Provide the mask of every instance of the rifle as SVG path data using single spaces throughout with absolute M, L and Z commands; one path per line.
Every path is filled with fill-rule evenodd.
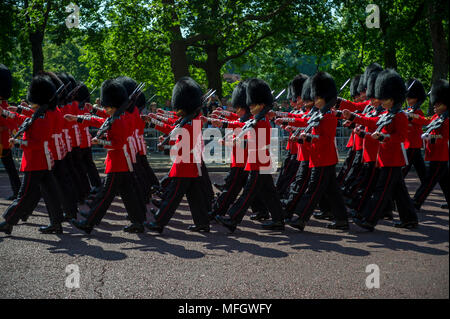
M 448 111 L 446 111 L 438 117 L 434 119 L 431 123 L 426 126 L 426 130 L 424 134 L 421 135 L 422 139 L 429 139 L 433 130 L 439 129 L 448 117 Z M 434 145 L 434 140 L 432 137 L 431 141 Z
M 142 93 L 141 89 L 145 86 L 145 82 L 141 82 L 130 95 L 127 102 L 126 102 L 120 107 L 116 110 L 114 114 L 106 119 L 102 126 L 98 130 L 95 138 L 100 139 L 111 127 L 115 120 L 119 118 L 125 110 L 129 108 L 136 100 L 138 96 Z
M 190 122 L 199 114 L 200 110 L 200 107 L 193 112 L 186 116 L 177 120 L 177 122 L 174 122 L 175 126 L 167 135 L 162 142 L 158 144 L 158 148 L 161 148 L 167 144 L 174 133 L 177 130 L 183 127 Z

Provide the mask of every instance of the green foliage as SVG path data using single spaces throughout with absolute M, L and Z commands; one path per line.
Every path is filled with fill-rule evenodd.
M 368 63 L 377 62 L 385 67 L 386 57 L 385 47 L 394 46 L 397 69 L 405 79 L 417 77 L 429 88 L 433 67 L 432 63 L 433 55 L 424 0 L 358 0 L 354 1 L 316 0 L 299 1 L 261 0 L 105 0 L 99 1 L 77 0 L 35 0 L 23 1 L 5 0 L 0 3 L 0 62 L 10 66 L 14 76 L 13 101 L 24 97 L 32 74 L 31 46 L 27 35 L 45 27 L 43 46 L 45 68 L 54 71 L 66 70 L 91 87 L 99 87 L 105 79 L 125 74 L 140 82 L 146 82 L 146 97 L 156 94 L 160 105 L 170 98 L 174 80 L 171 44 L 177 41 L 185 41 L 189 74 L 207 91 L 211 79 L 207 69 L 213 67 L 221 73 L 238 73 L 244 78 L 261 76 L 277 92 L 286 87 L 291 79 L 298 73 L 313 74 L 319 70 L 330 72 L 335 78 L 338 85 L 358 73 L 362 73 Z M 382 28 L 369 30 L 365 24 L 367 14 L 364 9 L 370 2 L 380 6 Z M 68 29 L 65 24 L 65 5 L 75 2 L 80 8 L 80 29 Z M 230 96 L 235 83 L 222 82 L 223 96 Z M 443 11 L 444 30 L 448 33 L 448 8 Z M 214 46 L 217 56 L 213 57 L 210 50 Z M 46 10 L 50 8 L 46 25 Z M 343 95 L 349 94 L 347 87 Z M 173 32 L 178 28 L 180 33 Z

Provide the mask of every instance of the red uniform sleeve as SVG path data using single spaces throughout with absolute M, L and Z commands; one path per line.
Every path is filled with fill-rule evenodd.
M 340 105 L 339 109 L 344 110 L 342 109 L 347 109 L 351 111 L 352 112 L 359 111 L 363 111 L 365 107 L 369 104 L 370 104 L 370 100 L 369 100 L 362 102 L 358 102 L 358 103 L 346 100 L 342 100 L 340 104 Z

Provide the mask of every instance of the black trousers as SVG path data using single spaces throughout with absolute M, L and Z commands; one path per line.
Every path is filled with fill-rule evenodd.
M 249 172 L 244 170 L 244 167 L 231 167 L 230 172 L 225 180 L 225 184 L 224 189 L 218 196 L 216 200 L 214 201 L 212 210 L 215 215 L 225 215 L 229 208 L 235 201 L 241 191 L 245 185 L 247 181 Z M 251 206 L 253 213 L 264 213 L 268 211 L 262 202 L 254 202 L 249 206 Z
M 77 169 L 75 164 L 76 160 L 74 153 L 73 154 L 73 151 L 67 153 L 64 159 L 66 163 L 67 168 L 74 184 L 74 192 L 76 192 L 77 198 L 78 201 L 82 201 L 87 197 L 89 193 L 89 189 L 86 189 L 86 184 L 82 182 L 82 178 L 79 170 Z
M 203 194 L 205 196 L 204 201 L 206 201 L 207 210 L 208 212 L 212 210 L 212 205 L 214 198 L 214 193 L 212 184 L 209 175 L 207 168 L 203 160 L 202 161 L 201 166 L 201 170 L 202 174 L 201 178 L 203 182 L 202 184 Z
M 370 198 L 375 188 L 379 175 L 379 169 L 376 167 L 375 162 L 368 162 L 363 164 L 362 172 L 357 184 L 353 186 L 349 195 L 350 200 L 349 207 L 359 211 L 363 208 L 366 203 Z
M 99 173 L 95 164 L 93 160 L 91 147 L 86 147 L 88 148 L 80 148 L 79 154 L 81 163 L 85 167 L 86 171 L 89 181 L 91 187 L 96 188 L 102 186 L 102 182 Z
M 347 175 L 344 180 L 343 185 L 345 189 L 351 186 L 355 179 L 357 179 L 361 173 L 361 172 L 363 165 L 363 150 L 360 150 L 355 152 L 355 156 L 350 169 Z
M 421 184 L 417 190 L 414 196 L 414 203 L 418 206 L 416 207 L 421 207 L 438 182 L 446 200 L 447 204 L 449 203 L 449 190 L 448 186 L 449 172 L 448 162 L 444 162 L 432 161 L 429 166 L 429 168 L 423 182 Z
M 90 186 L 88 177 L 87 173 L 87 169 L 85 161 L 82 155 L 81 149 L 79 147 L 75 147 L 72 149 L 73 167 L 74 167 L 79 178 L 80 184 L 80 192 L 82 195 L 82 199 L 84 199 L 89 195 L 90 191 Z
M 144 167 L 140 164 L 142 163 L 136 159 L 136 163 L 133 163 L 133 166 L 134 170 L 133 174 L 137 183 L 136 187 L 138 188 L 139 195 L 142 200 L 144 203 L 144 205 L 149 203 L 150 201 L 150 190 L 151 186 L 150 181 L 147 177 L 146 174 Z
M 78 212 L 77 199 L 76 195 L 73 191 L 74 184 L 68 171 L 65 161 L 61 160 L 55 160 L 55 164 L 52 170 L 56 180 L 57 184 L 57 188 L 59 196 L 63 211 L 67 214 L 72 214 L 70 215 L 76 216 Z
M 356 153 L 356 151 L 352 148 L 350 148 L 348 152 L 347 156 L 343 164 L 338 173 L 337 178 L 338 183 L 342 186 L 344 181 L 352 166 Z
M 2 151 L 2 155 L 1 159 L 4 167 L 8 175 L 11 186 L 13 193 L 14 196 L 17 196 L 18 193 L 21 185 L 21 183 L 14 161 L 12 155 L 12 150 L 10 149 L 3 149 Z
M 302 161 L 296 175 L 295 179 L 291 185 L 290 184 L 289 193 L 287 199 L 282 201 L 284 205 L 285 213 L 286 217 L 292 217 L 294 210 L 307 188 L 309 182 L 311 171 L 309 167 L 309 161 Z
M 282 221 L 284 216 L 282 210 L 281 203 L 275 188 L 271 174 L 262 174 L 258 171 L 250 171 L 245 185 L 241 195 L 228 211 L 228 213 L 231 219 L 239 223 L 243 218 L 249 207 L 254 203 L 261 202 L 268 210 L 271 216 L 274 221 Z
M 138 154 L 137 156 L 137 160 L 143 168 L 144 170 L 146 179 L 148 180 L 151 186 L 155 186 L 154 185 L 158 186 L 160 185 L 159 181 L 150 165 L 146 156 L 147 155 L 142 155 Z
M 189 178 L 171 177 L 165 191 L 164 198 L 158 211 L 155 215 L 155 220 L 159 225 L 163 226 L 167 225 L 178 207 L 184 195 L 186 195 L 189 205 L 193 220 L 196 225 L 209 225 L 208 210 L 204 195 L 204 182 L 202 177 Z
M 422 156 L 422 153 L 420 148 L 408 148 L 407 151 L 408 165 L 405 166 L 402 171 L 404 177 L 406 177 L 408 174 L 410 170 L 413 165 L 422 184 L 425 180 L 426 174 L 426 166 L 424 160 Z
M 340 189 L 336 179 L 336 168 L 334 164 L 330 166 L 320 167 L 315 167 L 311 169 L 311 174 L 307 189 L 305 193 L 301 198 L 294 211 L 298 216 L 299 214 L 301 220 L 305 221 L 305 222 L 309 220 L 314 210 L 325 195 L 328 200 L 329 208 L 337 221 L 342 221 L 347 220 L 347 214 Z
M 297 154 L 289 154 L 283 163 L 280 173 L 277 179 L 276 186 L 277 191 L 280 197 L 284 197 L 286 195 L 288 187 L 295 177 L 300 163 L 297 159 Z
M 12 225 L 16 225 L 18 223 L 19 219 L 30 214 L 36 207 L 42 194 L 45 200 L 51 224 L 60 224 L 63 220 L 63 213 L 61 208 L 61 204 L 57 195 L 58 193 L 57 184 L 52 172 L 47 170 L 41 170 L 39 171 L 32 171 L 24 172 L 22 183 L 17 198 L 6 210 L 4 214 L 5 221 Z
M 375 225 L 379 219 L 383 218 L 384 213 L 391 203 L 392 199 L 397 204 L 397 208 L 401 221 L 404 222 L 417 221 L 417 217 L 413 202 L 410 197 L 404 181 L 401 167 L 381 167 L 379 170 L 379 177 L 372 195 L 363 208 L 361 215 L 368 222 Z
M 146 218 L 145 213 L 146 215 L 145 207 L 143 208 L 135 188 L 135 183 L 131 172 L 116 172 L 112 173 L 107 173 L 102 190 L 96 195 L 87 220 L 90 225 L 94 225 L 100 222 L 105 215 L 112 202 L 117 195 L 120 195 L 127 211 L 129 218 L 132 223 L 143 223 Z

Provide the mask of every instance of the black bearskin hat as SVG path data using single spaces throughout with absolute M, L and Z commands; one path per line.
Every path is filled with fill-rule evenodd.
M 172 106 L 177 110 L 182 110 L 186 112 L 186 114 L 190 114 L 194 112 L 202 106 L 202 97 L 203 93 L 201 88 L 196 81 L 189 77 L 183 77 L 178 80 L 173 89 L 172 94 Z
M 247 92 L 248 81 L 243 81 L 238 84 L 234 89 L 232 94 L 231 103 L 232 107 L 236 109 L 241 108 L 245 109 L 247 113 L 250 112 L 249 107 L 246 100 Z
M 69 94 L 73 88 L 69 79 L 66 73 L 62 72 L 56 74 L 58 78 L 62 81 L 65 86 L 67 85 L 67 86 L 61 95 L 61 104 L 66 104 L 70 102 L 70 101 L 67 100 Z
M 381 70 L 375 70 L 369 74 L 367 81 L 367 85 L 366 96 L 368 99 L 373 98 L 375 98 L 375 86 L 376 80 L 378 76 L 381 72 Z
M 350 94 L 353 99 L 357 96 L 358 96 L 360 92 L 358 91 L 358 87 L 360 80 L 362 76 L 362 75 L 359 74 L 352 78 L 350 85 Z
M 12 89 L 12 76 L 10 71 L 5 65 L 1 64 L 0 65 L 0 95 L 3 99 L 7 99 L 10 98 Z
M 335 82 L 332 76 L 325 72 L 318 72 L 312 77 L 311 86 L 311 96 L 314 101 L 318 97 L 325 99 L 326 104 L 330 104 L 330 103 L 334 105 L 337 98 L 337 91 Z
M 37 74 L 40 75 L 48 76 L 57 90 L 63 85 L 64 85 L 62 81 L 55 75 L 55 73 L 48 71 L 41 71 Z M 54 109 L 55 109 L 57 105 L 61 104 L 60 98 L 61 97 L 57 96 L 53 99 L 49 105 L 49 109 L 53 110 Z
M 373 63 L 368 66 L 367 67 L 364 73 L 361 77 L 358 86 L 358 92 L 361 92 L 359 93 L 366 91 L 367 87 L 367 82 L 369 78 L 370 73 L 377 70 L 381 72 L 384 69 L 377 63 Z
M 394 103 L 394 107 L 399 107 L 404 102 L 406 95 L 406 89 L 404 81 L 400 75 L 396 71 L 392 69 L 387 69 L 381 72 L 380 72 L 376 80 L 375 87 L 375 97 L 378 99 L 393 99 Z
M 128 100 L 128 95 L 126 90 L 124 86 L 118 81 L 114 79 L 110 79 L 103 82 L 101 89 L 101 97 L 100 95 L 101 103 L 102 107 L 108 107 L 119 108 L 123 106 Z
M 139 94 L 136 100 L 136 106 L 139 110 L 141 112 L 144 108 L 146 104 L 146 100 L 145 96 L 143 92 L 140 93 L 142 94 Z
M 80 103 L 79 108 L 83 108 L 85 103 L 90 102 L 90 93 L 87 87 L 84 83 L 80 82 L 77 87 L 78 87 L 78 90 L 75 92 L 73 100 L 76 101 Z
M 406 97 L 409 98 L 415 98 L 419 100 L 417 101 L 423 101 L 426 99 L 426 95 L 425 90 L 423 85 L 418 79 L 414 78 L 413 78 L 409 80 L 408 79 L 406 86 L 408 89 L 411 85 L 411 87 L 406 93 Z M 414 83 L 414 84 L 411 83 L 415 82 Z
M 305 82 L 308 78 L 309 77 L 303 74 L 299 74 L 292 79 L 293 94 L 294 96 L 292 97 L 296 100 L 299 97 L 301 97 L 303 87 Z
M 443 79 L 441 79 L 436 81 L 433 85 L 431 89 L 430 102 L 433 107 L 436 103 L 441 103 L 446 105 L 448 109 L 450 103 L 449 98 L 449 82 Z
M 313 99 L 311 96 L 311 89 L 312 77 L 309 77 L 305 82 L 303 85 L 301 97 L 303 101 L 313 101 Z
M 55 102 L 56 98 L 56 91 L 57 89 L 49 76 L 42 74 L 40 75 L 36 75 L 32 80 L 28 90 L 27 100 L 33 104 L 37 104 L 41 106 L 45 105 L 49 105 Z
M 136 81 L 129 77 L 125 76 L 120 76 L 116 78 L 126 89 L 129 97 L 132 94 L 135 89 L 137 85 Z M 134 104 L 131 104 L 129 108 L 127 110 L 128 112 L 132 112 L 135 106 Z
M 263 104 L 267 107 L 272 107 L 274 99 L 269 86 L 266 82 L 260 79 L 254 78 L 249 80 L 247 90 L 247 95 L 246 100 L 249 107 L 256 104 Z

